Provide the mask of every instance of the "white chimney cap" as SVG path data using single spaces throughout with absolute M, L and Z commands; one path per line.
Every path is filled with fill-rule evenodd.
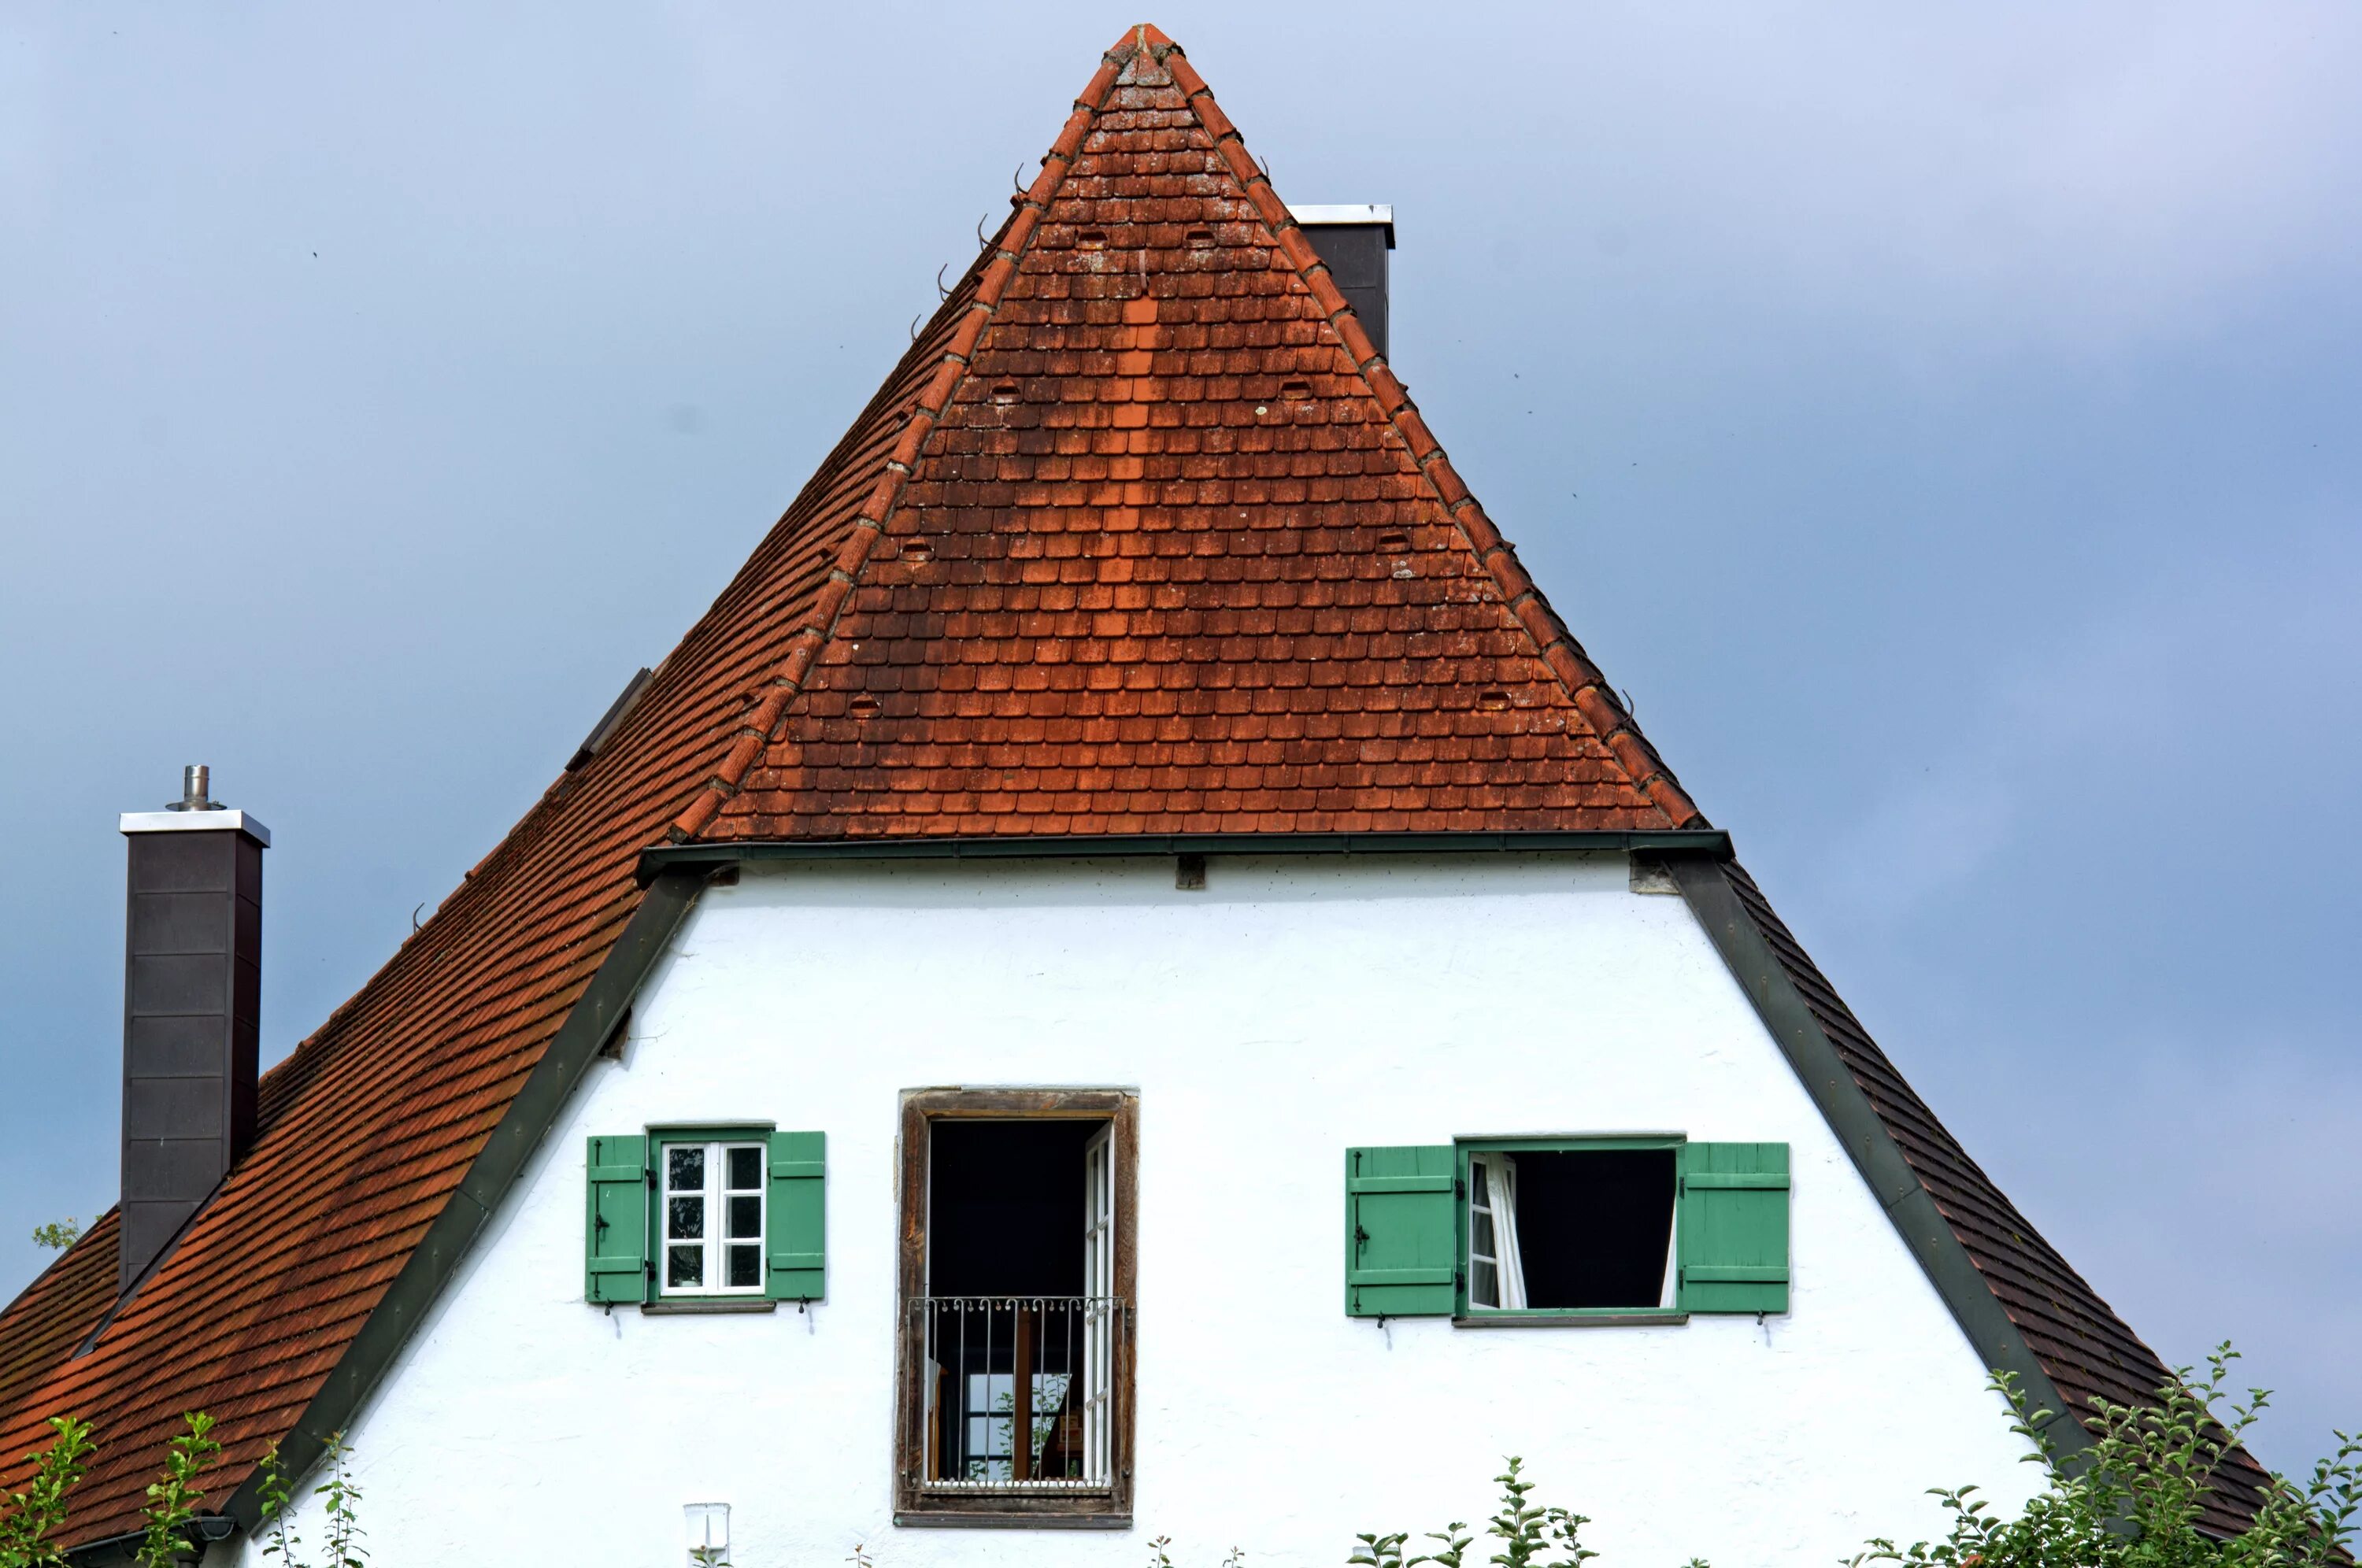
M 1388 204 L 1290 204 L 1288 211 L 1299 226 L 1314 226 L 1375 225 L 1385 227 L 1387 248 L 1394 248 L 1394 209 Z
M 269 830 L 260 821 L 246 811 L 226 808 L 203 812 L 180 812 L 165 811 L 121 813 L 118 830 L 126 834 L 150 833 L 234 830 L 242 831 L 266 848 L 271 844 Z

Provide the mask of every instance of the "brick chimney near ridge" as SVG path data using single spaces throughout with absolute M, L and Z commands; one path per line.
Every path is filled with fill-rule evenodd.
M 1380 355 L 1390 355 L 1388 331 L 1388 253 L 1396 247 L 1392 207 L 1386 204 L 1297 205 L 1289 209 Z
M 119 1269 L 119 1290 L 133 1286 L 210 1196 L 253 1138 L 256 1119 L 262 855 L 270 836 L 259 820 L 208 800 L 208 768 L 193 765 L 184 770 L 182 799 L 160 812 L 125 813 L 119 826 L 128 842 Z

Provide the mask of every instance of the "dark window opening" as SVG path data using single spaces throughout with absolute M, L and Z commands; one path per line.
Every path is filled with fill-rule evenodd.
M 1675 1150 L 1474 1151 L 1470 1158 L 1468 1303 L 1477 1310 L 1561 1310 L 1657 1308 L 1663 1302 L 1674 1220 Z
M 1075 1296 L 1084 1294 L 1085 1148 L 1106 1123 L 1064 1120 L 1049 1121 L 945 1121 L 933 1125 L 930 1167 L 929 1280 L 931 1296 Z

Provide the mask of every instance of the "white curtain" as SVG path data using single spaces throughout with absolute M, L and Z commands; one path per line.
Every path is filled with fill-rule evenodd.
M 1494 1220 L 1495 1245 L 1499 1280 L 1499 1309 L 1507 1310 L 1526 1309 L 1528 1300 L 1517 1226 L 1517 1208 L 1514 1157 L 1505 1154 L 1472 1155 L 1472 1163 L 1484 1170 Z

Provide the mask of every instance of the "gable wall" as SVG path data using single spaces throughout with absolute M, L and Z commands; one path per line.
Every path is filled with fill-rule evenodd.
M 708 889 L 640 998 L 622 1061 L 602 1063 L 355 1430 L 375 1561 L 391 1563 L 535 1557 L 590 1562 L 679 1562 L 683 1502 L 730 1502 L 736 1563 L 837 1562 L 864 1541 L 881 1568 L 951 1562 L 1135 1565 L 1148 1536 L 1172 1535 L 1180 1559 L 1341 1562 L 1357 1529 L 1428 1529 L 1489 1514 L 1500 1454 L 1523 1453 L 1549 1499 L 1588 1512 L 1609 1560 L 1826 1564 L 1872 1533 L 1912 1536 L 1941 1528 L 1925 1488 L 1973 1481 L 2012 1504 L 2037 1480 L 1950 1315 L 1903 1247 L 1679 898 L 1632 894 L 1619 856 L 1214 859 L 1204 891 L 1176 891 L 1171 861 L 890 863 L 750 869 L 739 886 Z M 900 1091 L 950 1084 L 1123 1086 L 1141 1093 L 1138 1528 L 1130 1533 L 894 1529 L 889 1495 Z M 1794 1306 L 1784 1318 L 1695 1318 L 1683 1326 L 1458 1331 L 1440 1320 L 1353 1320 L 1342 1314 L 1342 1151 L 1351 1144 L 1447 1143 L 1455 1135 L 1650 1132 L 1793 1145 Z M 808 1313 L 680 1319 L 581 1304 L 583 1139 L 659 1122 L 744 1119 L 829 1134 L 829 1298 Z

